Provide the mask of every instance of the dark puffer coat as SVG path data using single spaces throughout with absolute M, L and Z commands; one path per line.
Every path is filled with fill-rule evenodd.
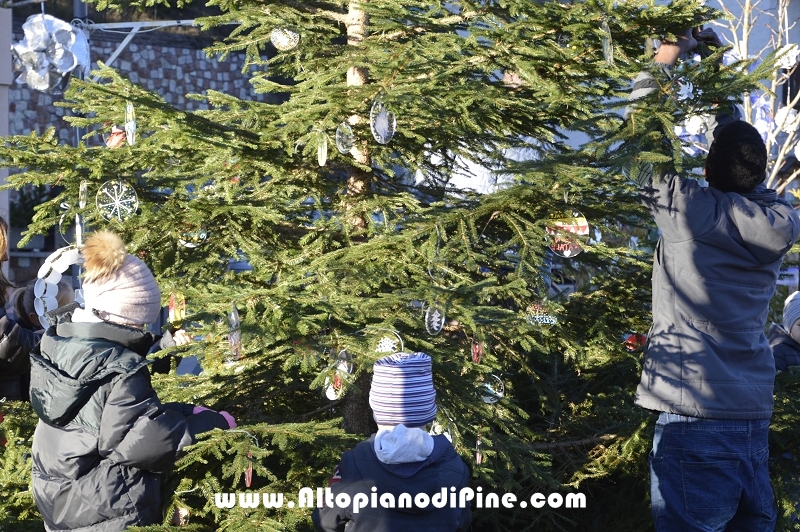
M 28 400 L 28 393 L 30 377 L 30 368 L 29 353 L 39 341 L 41 335 L 24 327 L 6 315 L 4 310 L 0 307 L 0 398 L 12 400 Z
M 58 324 L 47 330 L 39 346 L 31 352 L 31 404 L 40 418 L 33 440 L 33 494 L 48 531 L 114 532 L 124 530 L 127 526 L 156 524 L 162 520 L 161 480 L 163 474 L 172 470 L 176 455 L 184 446 L 194 443 L 196 434 L 215 428 L 229 428 L 224 418 L 212 410 L 191 416 L 192 405 L 161 403 L 151 385 L 145 355 L 155 340 L 152 335 L 137 329 L 110 323 L 72 323 L 71 313 L 58 317 Z

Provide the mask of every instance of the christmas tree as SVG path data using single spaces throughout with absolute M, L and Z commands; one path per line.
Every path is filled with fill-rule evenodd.
M 182 457 L 168 483 L 175 494 L 160 531 L 187 517 L 194 530 L 310 530 L 310 508 L 227 505 L 227 493 L 284 493 L 293 503 L 300 488 L 324 486 L 342 452 L 375 430 L 367 400 L 373 361 L 392 351 L 424 351 L 432 356 L 440 411 L 434 430 L 446 432 L 472 470 L 472 487 L 529 500 L 535 493 L 583 493 L 587 508 L 475 508 L 474 530 L 641 530 L 649 526 L 647 464 L 653 418 L 631 402 L 640 371 L 642 339 L 649 326 L 650 259 L 654 230 L 626 177 L 646 163 L 693 169 L 698 162 L 683 152 L 671 127 L 702 107 L 755 90 L 761 71 L 719 66 L 713 55 L 688 68 L 685 75 L 705 91 L 695 99 L 644 109 L 626 123 L 620 114 L 635 74 L 648 66 L 652 39 L 717 18 L 719 13 L 692 0 L 657 6 L 654 2 L 305 2 L 277 3 L 212 1 L 224 14 L 202 20 L 205 28 L 233 24 L 231 35 L 209 49 L 213 55 L 245 51 L 255 88 L 281 97 L 278 104 L 244 101 L 215 91 L 193 97 L 209 102 L 207 111 L 185 112 L 127 80 L 124 73 L 98 65 L 98 83 L 73 79 L 63 101 L 72 124 L 87 131 L 80 146 L 63 146 L 50 134 L 9 138 L 0 153 L 5 164 L 23 169 L 8 186 L 54 184 L 64 188 L 60 196 L 38 206 L 28 234 L 35 234 L 79 215 L 88 229 L 114 229 L 157 275 L 175 327 L 182 326 L 202 339 L 171 354 L 199 357 L 202 374 L 153 376 L 160 397 L 229 410 L 241 423 L 237 430 L 211 433 Z M 0 502 L 0 513 L 10 523 L 35 525 L 35 506 L 23 489 L 34 414 L 20 405 L 4 409 L 9 442 L 3 453 L 0 484 L 17 494 Z M 127 141 L 112 149 L 97 140 L 115 126 L 126 130 Z M 102 2 L 98 10 L 150 4 Z

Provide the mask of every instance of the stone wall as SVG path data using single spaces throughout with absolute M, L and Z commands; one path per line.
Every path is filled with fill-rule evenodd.
M 270 96 L 254 92 L 249 82 L 249 77 L 242 74 L 244 53 L 233 53 L 223 61 L 207 56 L 203 49 L 212 43 L 203 37 L 170 34 L 164 29 L 138 33 L 110 66 L 135 83 L 162 96 L 166 102 L 185 110 L 197 110 L 207 107 L 203 102 L 187 99 L 185 94 L 202 94 L 209 90 L 216 90 L 245 100 L 268 101 Z M 25 85 L 15 84 L 10 88 L 9 101 L 9 134 L 14 135 L 26 135 L 33 131 L 41 133 L 49 127 L 57 127 L 59 140 L 74 145 L 76 137 L 75 130 L 62 118 L 71 111 L 53 105 L 55 99 L 50 95 L 32 90 Z M 125 33 L 103 31 L 95 29 L 89 33 L 92 68 L 96 68 L 98 59 L 106 63 L 118 45 L 125 37 Z M 24 20 L 15 20 L 14 43 L 23 38 L 21 27 Z
M 177 108 L 191 111 L 206 108 L 205 103 L 185 98 L 186 94 L 202 94 L 209 90 L 216 90 L 242 99 L 256 101 L 270 101 L 273 96 L 255 93 L 249 83 L 249 76 L 241 74 L 245 54 L 230 54 L 224 62 L 209 56 L 202 50 L 212 43 L 208 38 L 170 33 L 165 29 L 138 33 L 111 65 L 134 83 L 157 93 Z M 9 135 L 27 135 L 34 131 L 40 134 L 50 127 L 56 127 L 58 138 L 65 144 L 76 145 L 78 132 L 63 119 L 71 111 L 53 104 L 58 99 L 14 82 L 9 91 Z M 29 279 L 34 278 L 44 259 L 55 249 L 65 245 L 65 241 L 53 231 L 48 235 L 37 237 L 23 249 L 16 249 L 22 228 L 12 227 L 10 241 L 12 245 L 9 278 L 20 286 Z M 96 67 L 97 59 L 106 63 L 126 34 L 105 32 L 94 29 L 89 35 L 92 68 Z M 14 20 L 14 43 L 23 39 L 22 25 L 24 19 Z M 15 202 L 17 194 L 11 190 L 10 200 Z

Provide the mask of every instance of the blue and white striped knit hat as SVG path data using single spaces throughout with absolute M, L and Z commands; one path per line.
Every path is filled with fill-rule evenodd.
M 426 353 L 395 353 L 377 360 L 374 365 L 372 382 L 369 399 L 375 421 L 380 425 L 397 425 L 402 424 L 408 427 L 422 426 L 434 420 L 437 414 L 436 393 L 433 384 L 431 359 Z
M 788 331 L 790 331 L 795 322 L 800 318 L 800 292 L 796 291 L 787 297 L 784 304 L 783 315 L 783 322 L 784 328 Z

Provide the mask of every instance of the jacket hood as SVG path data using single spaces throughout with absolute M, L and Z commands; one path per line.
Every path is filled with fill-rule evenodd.
M 461 461 L 451 444 L 444 435 L 433 436 L 433 449 L 430 455 L 424 460 L 415 462 L 391 464 L 386 464 L 378 460 L 374 448 L 375 434 L 365 444 L 355 447 L 358 451 L 365 454 L 364 459 L 356 461 L 363 478 L 372 478 L 364 464 L 377 462 L 388 474 L 375 481 L 379 493 L 391 493 L 397 498 L 404 493 L 408 493 L 413 497 L 418 493 L 425 493 L 431 497 L 450 488 L 450 482 L 443 476 L 442 471 L 448 469 L 445 463 L 456 460 L 460 466 Z M 436 509 L 432 504 L 425 508 L 418 508 L 413 504 L 411 508 L 395 508 L 394 511 L 406 513 L 426 513 Z
M 749 194 L 731 194 L 732 198 L 731 215 L 739 231 L 745 246 L 761 264 L 768 264 L 781 260 L 786 251 L 793 245 L 800 232 L 800 226 L 793 208 L 788 202 L 779 198 L 775 190 L 767 188 L 762 183 Z M 759 218 L 764 220 L 764 224 L 756 224 L 751 221 Z M 764 231 L 767 226 L 777 229 L 772 231 Z
M 140 330 L 106 322 L 96 323 L 72 323 L 69 315 L 60 316 L 57 324 L 48 328 L 40 344 L 31 352 L 32 378 L 37 380 L 31 399 L 31 403 L 39 418 L 52 425 L 63 426 L 71 421 L 101 385 L 114 379 L 117 375 L 134 373 L 149 364 L 143 355 L 154 341 L 153 335 Z

